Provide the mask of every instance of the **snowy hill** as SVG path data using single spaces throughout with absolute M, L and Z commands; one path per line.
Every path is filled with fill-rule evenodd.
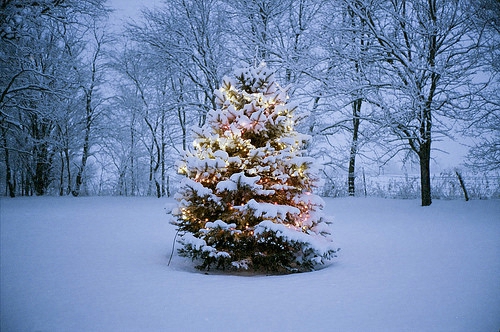
M 422 208 L 417 200 L 353 199 L 327 199 L 326 212 L 334 217 L 333 233 L 341 251 L 333 264 L 320 271 L 282 276 L 231 276 L 211 271 L 207 274 L 194 269 L 190 261 L 174 254 L 171 264 L 167 266 L 175 231 L 163 211 L 167 199 L 101 197 L 75 198 L 40 197 L 32 198 L 1 199 L 1 331 L 395 331 L 498 331 L 500 325 L 500 201 L 434 201 L 433 206 Z

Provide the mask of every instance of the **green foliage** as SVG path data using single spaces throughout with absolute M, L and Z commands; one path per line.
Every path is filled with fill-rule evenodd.
M 206 125 L 195 130 L 194 151 L 186 154 L 179 171 L 187 176 L 176 196 L 180 206 L 173 214 L 178 218 L 174 223 L 181 233 L 180 243 L 184 246 L 179 250 L 180 254 L 198 262 L 199 269 L 250 270 L 271 273 L 287 273 L 311 270 L 335 256 L 336 248 L 332 247 L 327 225 L 321 212 L 322 200 L 311 192 L 318 178 L 311 158 L 304 157 L 303 145 L 308 138 L 294 130 L 296 107 L 287 103 L 286 92 L 278 87 L 271 72 L 264 66 L 238 71 L 234 80 L 225 78 L 221 89 L 215 92 L 219 108 L 208 113 Z

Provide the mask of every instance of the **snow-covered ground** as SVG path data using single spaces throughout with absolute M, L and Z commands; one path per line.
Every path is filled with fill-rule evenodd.
M 417 200 L 362 199 L 327 199 L 327 212 L 335 217 L 334 232 L 341 251 L 333 264 L 322 270 L 309 273 L 280 276 L 238 276 L 199 272 L 184 258 L 174 255 L 171 265 L 167 266 L 175 231 L 162 211 L 167 199 L 100 197 L 76 198 L 41 197 L 41 198 L 1 198 L 1 331 L 337 331 L 498 331 L 500 327 L 500 201 L 434 201 L 432 206 L 423 208 Z

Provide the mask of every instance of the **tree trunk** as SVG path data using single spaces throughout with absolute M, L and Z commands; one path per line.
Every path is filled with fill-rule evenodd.
M 157 198 L 161 198 L 162 194 L 161 196 L 161 187 L 159 182 L 155 179 L 156 190 L 156 194 Z
M 170 178 L 171 177 L 167 176 L 166 181 L 166 191 L 167 197 L 170 197 L 171 196 L 170 189 Z
M 21 196 L 29 196 L 28 181 L 26 173 L 26 171 L 23 167 L 21 170 Z M 33 178 L 31 177 L 30 177 L 31 179 Z
M 131 178 L 130 185 L 131 186 L 130 190 L 131 196 L 134 196 L 136 191 L 135 170 L 135 166 L 134 162 L 135 158 L 134 152 L 135 154 L 135 132 L 134 128 L 135 120 L 135 113 L 131 123 L 130 132 L 131 149 L 130 156 L 130 174 Z M 127 189 L 125 186 L 125 196 L 127 196 Z
M 91 128 L 93 111 L 91 104 L 92 100 L 92 90 L 87 93 L 86 104 L 86 114 L 85 133 L 83 149 L 81 162 L 76 178 L 75 184 L 75 188 L 72 193 L 75 197 L 80 195 L 81 186 L 83 183 L 83 173 L 84 173 L 87 161 L 89 155 L 90 139 Z
M 47 178 L 47 174 L 48 168 L 46 162 L 42 161 L 40 161 L 36 163 L 35 170 L 35 175 L 33 179 L 34 184 L 35 194 L 38 196 L 43 196 L 46 192 L 48 179 Z
M 166 178 L 166 174 L 165 155 L 165 149 L 166 143 L 162 143 L 161 160 L 161 196 L 165 196 L 166 192 L 166 186 L 165 182 Z
M 184 90 L 183 83 L 181 79 L 179 79 L 179 82 L 176 82 L 172 81 L 172 85 L 174 90 L 175 88 L 175 84 L 173 83 L 178 83 L 179 92 L 178 91 L 177 104 L 178 104 L 177 109 L 177 114 L 182 133 L 182 147 L 183 151 L 187 151 L 187 143 L 186 112 L 184 105 L 184 95 L 183 97 Z
M 64 153 L 60 152 L 60 160 L 61 164 L 59 184 L 59 196 L 63 196 L 64 194 L 64 188 L 63 190 L 64 182 L 64 161 L 63 154 Z
M 161 169 L 161 196 L 165 196 L 166 189 L 165 188 L 166 165 L 165 162 L 165 152 L 167 144 L 166 141 L 166 118 L 165 113 L 166 113 L 165 109 L 162 109 L 161 120 L 161 151 L 160 155 Z
M 84 145 L 83 150 L 82 158 L 81 160 L 81 164 L 78 170 L 75 183 L 75 188 L 72 192 L 73 196 L 77 197 L 80 193 L 81 189 L 81 185 L 83 184 L 83 173 L 85 169 L 89 153 L 89 134 L 90 128 L 86 132 Z
M 455 171 L 455 172 L 457 176 L 462 190 L 464 194 L 465 201 L 469 201 L 469 198 L 467 190 L 465 186 L 465 184 L 461 175 L 459 171 Z
M 46 142 L 37 147 L 34 151 L 35 158 L 36 162 L 35 167 L 35 173 L 33 179 L 35 193 L 38 197 L 46 194 L 51 181 L 50 177 L 50 173 L 52 161 Z
M 431 193 L 430 167 L 430 141 L 424 143 L 421 145 L 421 149 L 419 155 L 420 168 L 421 188 L 421 206 L 430 206 L 432 202 Z
M 152 191 L 153 179 L 154 178 L 153 173 L 153 162 L 154 160 L 152 154 L 153 154 L 152 149 L 149 151 L 150 153 L 149 172 L 147 196 L 151 196 L 152 195 Z
M 71 192 L 71 168 L 70 159 L 69 150 L 67 147 L 64 149 L 65 161 L 65 162 L 67 170 L 67 184 L 66 195 L 69 195 Z
M 360 120 L 360 114 L 362 102 L 362 99 L 357 99 L 352 103 L 353 116 L 352 120 L 353 126 L 353 133 L 351 145 L 349 162 L 348 169 L 348 190 L 349 196 L 355 196 L 355 166 L 358 144 L 358 140 Z
M 6 182 L 8 191 L 8 195 L 13 198 L 14 196 L 15 198 L 15 183 L 12 175 L 12 171 L 10 165 L 10 163 L 9 150 L 7 146 L 7 142 L 5 130 L 2 125 L 2 131 L 4 150 L 4 157 L 6 169 Z
M 9 154 L 8 150 L 9 149 L 5 148 L 5 153 L 6 173 L 6 181 L 8 189 L 8 195 L 12 198 L 14 198 L 16 194 L 15 195 L 16 188 L 14 179 L 12 175 L 12 171 L 10 167 Z

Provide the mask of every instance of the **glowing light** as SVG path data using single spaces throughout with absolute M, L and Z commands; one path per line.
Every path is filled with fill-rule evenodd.
M 181 174 L 188 174 L 188 170 L 186 165 L 181 166 L 178 170 L 178 173 Z

